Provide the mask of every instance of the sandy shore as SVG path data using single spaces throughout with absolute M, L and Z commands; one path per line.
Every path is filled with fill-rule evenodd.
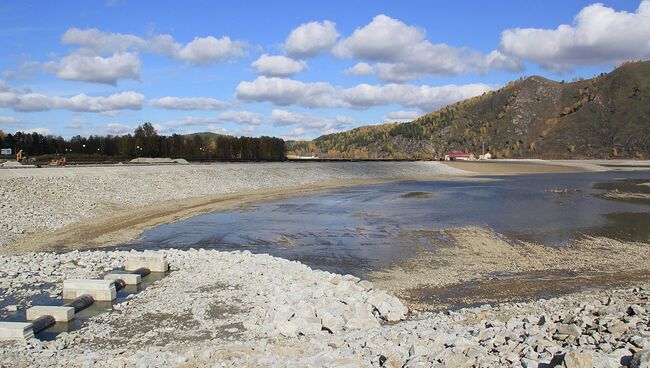
M 297 195 L 349 185 L 365 185 L 400 180 L 455 178 L 466 180 L 475 175 L 506 175 L 528 173 L 574 172 L 617 169 L 583 162 L 511 161 L 469 162 L 357 162 L 229 164 L 174 166 L 114 166 L 25 169 L 0 169 L 0 253 L 8 254 L 42 250 L 62 250 L 103 246 L 126 242 L 138 236 L 143 230 L 203 213 L 227 209 L 256 201 L 277 199 L 284 196 Z
M 202 213 L 229 208 L 254 201 L 264 200 L 328 189 L 339 186 L 368 184 L 399 180 L 464 176 L 468 173 L 437 162 L 294 163 L 228 164 L 173 166 L 114 166 L 0 170 L 0 252 L 11 253 L 42 250 L 59 250 L 109 245 L 131 240 L 143 230 L 159 225 Z

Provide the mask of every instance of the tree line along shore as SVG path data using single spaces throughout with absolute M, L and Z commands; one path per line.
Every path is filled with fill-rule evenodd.
M 49 161 L 58 156 L 63 156 L 76 161 L 115 161 L 132 159 L 138 157 L 181 157 L 194 161 L 211 160 L 277 161 L 285 158 L 285 142 L 279 138 L 262 136 L 258 138 L 246 137 L 236 137 L 211 133 L 198 133 L 186 135 L 173 134 L 169 136 L 159 135 L 153 125 L 146 123 L 135 128 L 134 134 L 98 136 L 92 135 L 87 137 L 77 136 L 67 139 L 60 136 L 44 135 L 34 132 L 30 133 L 20 132 L 8 135 L 0 130 L 0 148 L 11 149 L 11 153 L 0 157 L 10 159 L 21 150 L 24 157 L 29 157 L 36 161 Z

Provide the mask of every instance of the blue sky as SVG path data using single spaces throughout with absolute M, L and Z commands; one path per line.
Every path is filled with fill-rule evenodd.
M 97 134 L 124 134 L 145 121 L 153 122 L 162 134 L 210 131 L 236 135 L 272 135 L 287 138 L 309 138 L 362 125 L 409 120 L 447 104 L 485 92 L 525 75 L 539 75 L 558 80 L 607 72 L 625 60 L 650 58 L 650 0 L 593 2 L 589 1 L 499 1 L 495 2 L 457 1 L 340 1 L 318 2 L 292 1 L 111 1 L 20 1 L 0 3 L 0 129 L 8 132 L 31 130 L 65 136 Z

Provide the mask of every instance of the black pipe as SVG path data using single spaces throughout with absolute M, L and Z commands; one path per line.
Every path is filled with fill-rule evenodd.
M 56 323 L 56 322 L 53 316 L 49 315 L 43 315 L 32 321 L 32 323 L 33 333 L 36 334 L 48 328 Z
M 135 270 L 130 272 L 130 273 L 139 275 L 143 278 L 150 274 L 150 269 L 149 269 L 145 267 L 142 267 Z
M 126 286 L 126 282 L 124 280 L 120 279 L 115 279 L 114 281 L 113 279 L 114 286 L 115 284 L 116 291 L 120 291 L 121 290 Z
M 86 308 L 92 304 L 94 303 L 94 299 L 91 295 L 87 294 L 83 294 L 75 299 L 68 303 L 63 305 L 65 307 L 74 307 L 76 313 Z

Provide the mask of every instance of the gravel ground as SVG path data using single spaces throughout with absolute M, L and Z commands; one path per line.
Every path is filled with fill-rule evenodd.
M 302 187 L 315 184 L 348 180 L 382 179 L 458 175 L 466 172 L 435 162 L 383 162 L 333 163 L 292 163 L 226 164 L 169 166 L 131 166 L 25 169 L 0 169 L 0 247 L 31 233 L 58 229 L 84 219 L 101 217 L 125 209 L 147 206 L 159 202 L 255 190 Z
M 511 303 L 445 312 L 409 312 L 398 299 L 353 276 L 344 276 L 311 269 L 299 263 L 264 255 L 254 255 L 247 252 L 187 251 L 165 250 L 172 269 L 169 275 L 127 301 L 115 306 L 113 311 L 94 317 L 81 330 L 60 334 L 54 341 L 0 342 L 0 366 L 53 366 L 160 367 L 234 366 L 243 367 L 346 366 L 402 367 L 541 366 L 590 367 L 647 366 L 650 362 L 650 294 L 645 284 L 633 289 L 588 292 L 528 303 Z M 60 254 L 42 253 L 0 258 L 2 282 L 11 284 L 11 292 L 18 296 L 42 282 L 56 284 L 49 292 L 57 295 L 61 279 L 71 276 L 96 276 L 121 263 L 127 252 L 84 251 Z

